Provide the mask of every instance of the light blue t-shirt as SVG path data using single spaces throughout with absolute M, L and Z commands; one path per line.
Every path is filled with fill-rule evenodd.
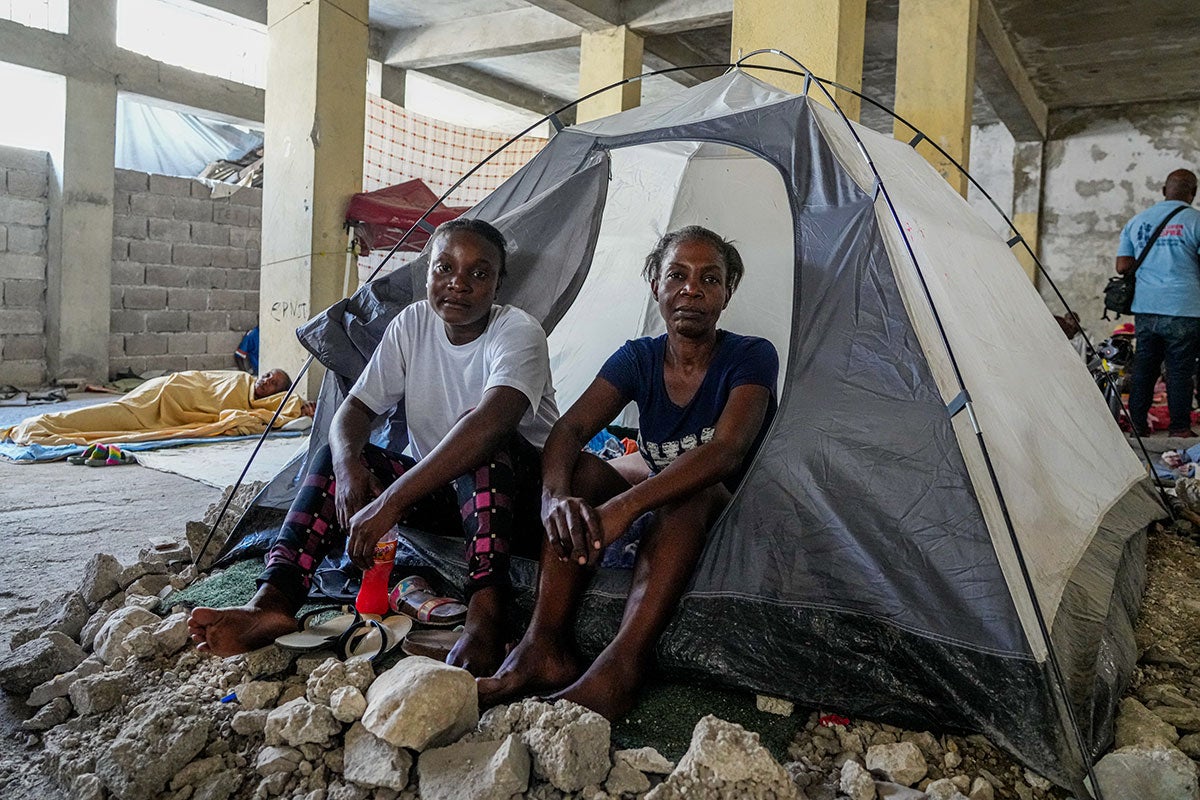
M 1136 287 L 1132 308 L 1133 312 L 1188 317 L 1200 317 L 1200 211 L 1186 207 L 1169 221 L 1136 273 Z M 1122 230 L 1117 255 L 1135 258 L 1140 255 L 1150 236 L 1168 213 L 1185 204 L 1176 200 L 1164 200 L 1133 217 Z

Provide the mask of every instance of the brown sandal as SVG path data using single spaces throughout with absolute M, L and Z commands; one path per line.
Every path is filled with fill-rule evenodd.
M 449 597 L 440 597 L 434 594 L 427 581 L 419 576 L 411 576 L 402 580 L 390 591 L 389 598 L 391 608 L 398 613 L 405 614 L 422 624 L 437 627 L 450 627 L 461 624 L 465 619 L 467 612 L 467 606 Z
M 463 631 L 426 629 L 413 631 L 408 634 L 401 646 L 401 650 L 407 655 L 414 656 L 423 656 L 444 662 L 448 656 L 451 650 L 463 635 Z

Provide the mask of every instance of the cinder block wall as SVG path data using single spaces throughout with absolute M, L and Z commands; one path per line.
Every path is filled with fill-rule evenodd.
M 11 384 L 24 388 L 39 387 L 46 379 L 45 340 L 45 294 L 46 290 L 49 159 L 48 153 L 0 146 L 0 288 L 0 384 Z
M 213 197 L 210 188 L 201 181 L 118 170 L 115 176 L 113 261 L 110 345 L 110 373 L 132 370 L 234 369 L 233 353 L 243 334 L 257 324 L 262 191 L 243 187 L 226 197 Z

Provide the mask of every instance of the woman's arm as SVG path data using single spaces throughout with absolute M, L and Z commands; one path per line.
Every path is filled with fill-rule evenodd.
M 344 529 L 348 526 L 352 517 L 371 501 L 381 490 L 379 483 L 362 462 L 361 455 L 370 435 L 370 430 L 376 415 L 369 407 L 352 395 L 347 397 L 335 413 L 329 428 L 329 443 L 336 484 L 335 503 L 338 521 Z

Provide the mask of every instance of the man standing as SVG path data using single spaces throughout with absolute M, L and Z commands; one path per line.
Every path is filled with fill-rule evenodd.
M 1170 418 L 1169 431 L 1171 436 L 1197 437 L 1190 424 L 1191 405 L 1197 357 L 1200 352 L 1200 212 L 1190 207 L 1197 193 L 1197 176 L 1189 170 L 1179 169 L 1169 174 L 1163 187 L 1164 200 L 1133 217 L 1122 230 L 1116 263 L 1117 274 L 1126 274 L 1149 244 L 1150 248 L 1136 274 L 1136 287 L 1132 307 L 1135 317 L 1136 349 L 1132 372 L 1129 405 L 1133 425 L 1139 434 L 1148 434 L 1147 417 L 1159 372 L 1165 358 L 1167 395 Z M 1154 232 L 1168 215 L 1173 214 L 1156 239 L 1150 241 Z

